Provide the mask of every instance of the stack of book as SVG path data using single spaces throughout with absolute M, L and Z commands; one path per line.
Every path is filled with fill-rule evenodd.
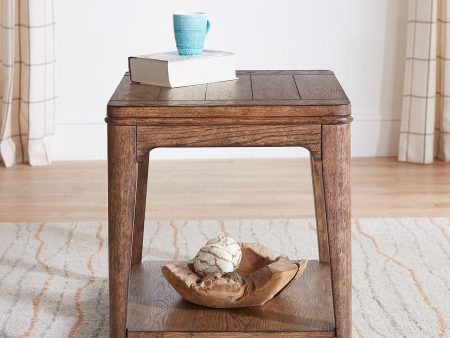
M 173 88 L 214 82 L 227 81 L 236 79 L 235 64 L 235 54 L 221 51 L 208 50 L 204 50 L 202 55 L 192 56 L 179 55 L 176 51 L 172 52 L 160 53 L 133 57 L 129 57 L 129 69 L 131 81 L 143 84 Z

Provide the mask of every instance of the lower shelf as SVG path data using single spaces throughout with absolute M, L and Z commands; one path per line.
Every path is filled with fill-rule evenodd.
M 206 338 L 231 337 L 265 337 L 274 336 L 306 338 L 315 337 L 334 337 L 335 330 L 329 265 L 315 261 L 309 261 L 306 271 L 295 283 L 280 296 L 259 307 L 232 309 L 212 309 L 188 303 L 181 298 L 163 277 L 160 271 L 160 267 L 168 262 L 153 261 L 132 265 L 128 305 L 127 327 L 128 337 L 202 337 Z

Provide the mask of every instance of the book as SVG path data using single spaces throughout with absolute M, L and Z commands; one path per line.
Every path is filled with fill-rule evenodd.
M 173 88 L 215 82 L 227 81 L 236 79 L 235 64 L 235 56 L 233 53 L 213 50 L 204 50 L 202 55 L 191 56 L 185 55 L 179 55 L 177 51 L 171 52 L 160 53 L 131 57 L 128 58 L 130 77 L 131 81 L 145 84 Z

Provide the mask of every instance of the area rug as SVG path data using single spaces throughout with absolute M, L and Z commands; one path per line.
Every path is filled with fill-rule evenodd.
M 78 223 L 26 224 L 0 224 L 0 337 L 108 337 L 107 223 L 83 222 Z M 353 248 L 353 337 L 450 337 L 450 217 L 436 218 L 399 218 L 355 219 L 352 226 Z M 195 252 L 208 239 L 218 234 L 227 233 L 241 241 L 262 243 L 277 252 L 282 252 L 293 258 L 317 258 L 317 246 L 314 219 L 281 219 L 276 220 L 177 221 L 151 222 L 146 223 L 144 259 L 181 260 L 194 256 Z

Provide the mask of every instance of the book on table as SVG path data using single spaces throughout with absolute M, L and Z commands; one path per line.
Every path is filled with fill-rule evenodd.
M 236 80 L 235 63 L 235 54 L 228 52 L 209 50 L 204 50 L 202 55 L 192 56 L 179 55 L 177 51 L 152 54 L 133 57 L 129 57 L 129 69 L 131 81 L 143 84 L 174 88 L 193 85 L 233 80 Z

